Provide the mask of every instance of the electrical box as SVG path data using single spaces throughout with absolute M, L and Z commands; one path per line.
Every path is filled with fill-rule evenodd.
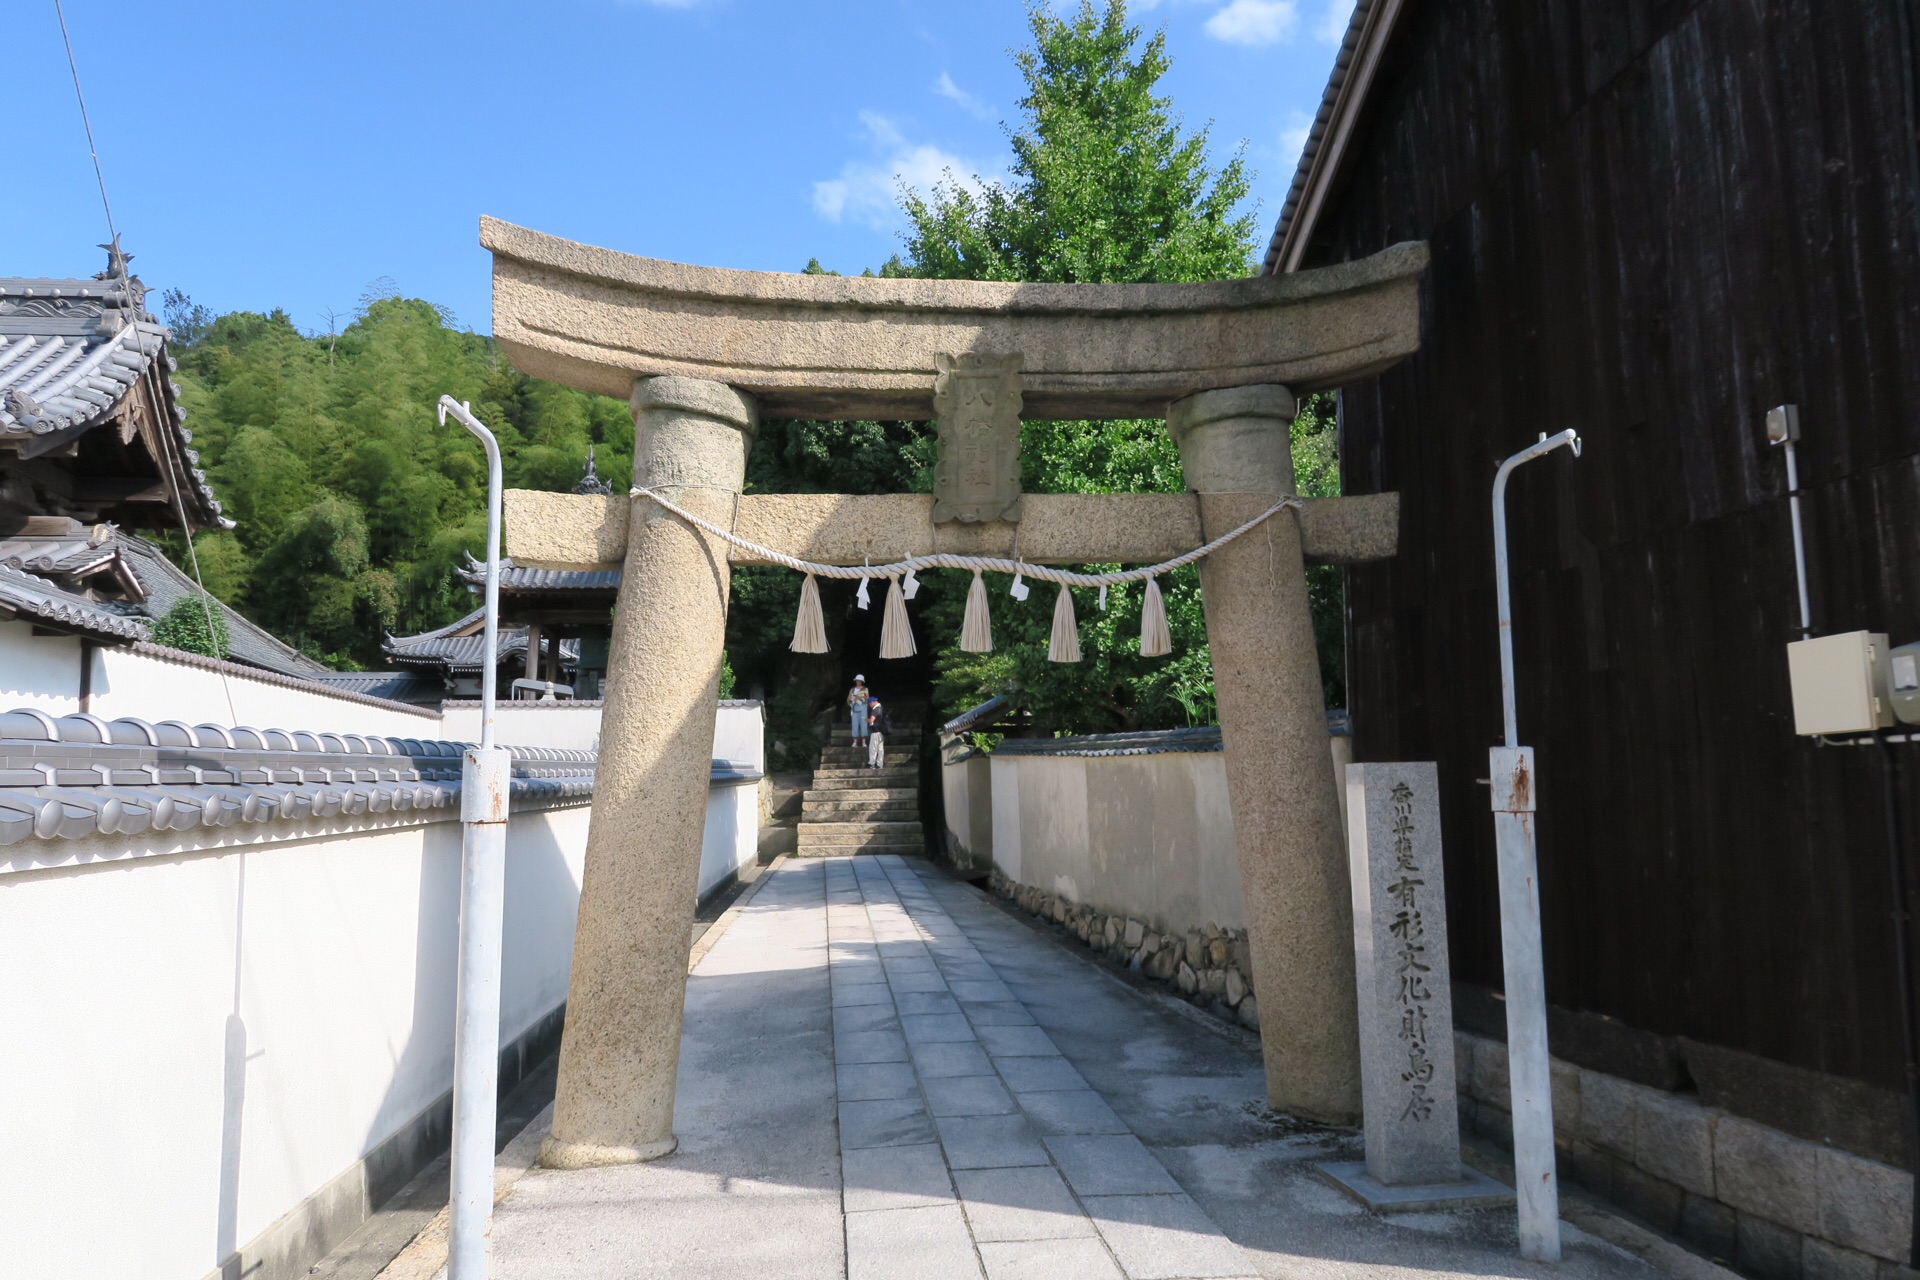
M 1894 715 L 1902 722 L 1908 724 L 1920 724 L 1920 643 L 1910 643 L 1890 650 L 1889 672 L 1890 698 Z
M 1871 732 L 1893 724 L 1888 637 L 1883 633 L 1859 631 L 1790 643 L 1787 647 L 1796 734 L 1819 735 Z

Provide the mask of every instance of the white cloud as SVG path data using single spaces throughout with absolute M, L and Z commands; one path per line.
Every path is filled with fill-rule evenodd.
M 898 189 L 903 185 L 923 192 L 948 180 L 976 192 L 983 186 L 973 167 L 958 156 L 927 143 L 910 143 L 893 120 L 874 111 L 861 111 L 860 119 L 875 150 L 885 154 L 879 162 L 850 161 L 843 165 L 838 177 L 813 183 L 812 203 L 817 214 L 835 224 L 850 218 L 876 228 L 886 228 L 898 221 Z
M 1322 42 L 1337 45 L 1342 42 L 1350 23 L 1356 0 L 1330 0 L 1327 9 L 1320 23 L 1316 25 L 1315 34 Z
M 1290 113 L 1288 122 L 1279 135 L 1282 158 L 1290 165 L 1295 164 L 1304 149 L 1311 130 L 1312 118 L 1302 111 L 1296 110 Z
M 1262 46 L 1276 43 L 1290 36 L 1298 20 L 1297 7 L 1293 0 L 1233 0 L 1209 17 L 1203 27 L 1207 34 L 1226 43 L 1250 46 Z
M 977 118 L 984 120 L 990 120 L 995 113 L 978 98 L 959 87 L 947 72 L 942 71 L 934 86 L 936 94 L 955 103 Z

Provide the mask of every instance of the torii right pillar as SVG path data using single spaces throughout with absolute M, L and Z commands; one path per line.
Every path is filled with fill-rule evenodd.
M 1360 1115 L 1359 1057 L 1350 888 L 1298 520 L 1286 511 L 1201 561 L 1200 574 L 1251 949 L 1269 1103 L 1274 1109 L 1324 1122 L 1351 1122 Z M 1204 538 L 1216 538 L 1296 491 L 1289 436 L 1298 401 L 1284 385 L 1259 385 L 1196 393 L 1170 406 L 1168 420 L 1188 488 L 1197 495 Z

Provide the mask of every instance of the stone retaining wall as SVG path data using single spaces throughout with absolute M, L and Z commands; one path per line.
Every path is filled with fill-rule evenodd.
M 1650 1224 L 1761 1280 L 1912 1280 L 1907 1265 L 1914 1178 L 1905 1171 L 1800 1138 L 1676 1094 L 1633 1083 L 1555 1059 L 1552 1063 L 1554 1125 L 1561 1175 Z M 1504 1042 L 1456 1031 L 1457 1076 L 1463 1130 L 1511 1148 L 1510 1093 Z
M 1246 929 L 1225 929 L 1213 923 L 1181 933 L 1159 933 L 1149 921 L 1116 914 L 1106 914 L 1064 896 L 1019 883 L 995 869 L 988 881 L 992 892 L 1030 913 L 1061 925 L 1094 951 L 1121 961 L 1134 971 L 1162 983 L 1188 1001 L 1226 1020 L 1257 1030 L 1259 1025 L 1258 1005 L 1252 988 L 1249 946 Z

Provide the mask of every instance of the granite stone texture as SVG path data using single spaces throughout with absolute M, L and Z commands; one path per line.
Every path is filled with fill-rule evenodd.
M 1437 765 L 1426 762 L 1353 764 L 1346 769 L 1348 827 L 1367 1173 L 1386 1187 L 1457 1182 L 1461 1177 L 1444 879 L 1442 865 Z
M 756 494 L 742 496 L 731 526 L 740 536 L 814 562 L 856 564 L 882 553 L 891 558 L 938 553 L 1010 557 L 1018 533 L 1020 559 L 1039 564 L 1074 564 L 1103 560 L 1150 564 L 1183 554 L 1202 542 L 1198 503 L 1194 494 L 1031 494 L 1023 496 L 1021 520 L 934 524 L 932 495 Z M 630 501 L 625 492 L 607 496 L 507 490 L 503 552 L 521 566 L 560 568 L 616 568 L 624 557 Z M 1399 494 L 1391 493 L 1303 499 L 1298 515 L 1303 554 L 1312 563 L 1350 564 L 1392 556 L 1397 545 Z M 752 554 L 735 550 L 735 564 L 763 564 Z
M 1339 806 L 1297 521 L 1277 517 L 1202 560 L 1200 572 L 1251 950 L 1270 1105 L 1318 1121 L 1348 1123 L 1359 1114 L 1359 1039 L 1354 994 L 1353 919 Z M 1216 538 L 1295 490 L 1288 433 L 1296 402 L 1289 388 L 1275 385 L 1202 392 L 1170 406 L 1168 420 L 1189 488 L 1198 492 L 1203 535 Z
M 1206 389 L 1272 383 L 1315 389 L 1337 386 L 1388 367 L 1416 349 L 1420 338 L 1418 287 L 1429 256 L 1425 244 L 1400 244 L 1360 261 L 1284 275 L 1187 284 L 1049 284 L 845 277 L 725 270 L 650 259 L 587 246 L 485 217 L 480 242 L 494 254 L 493 334 L 516 369 L 601 395 L 624 395 L 635 378 L 667 374 L 716 380 L 755 394 L 771 417 L 929 420 L 937 353 L 1023 354 L 1025 412 L 1038 420 L 1160 416 L 1170 402 Z
M 695 901 L 730 575 L 727 558 L 708 536 L 662 512 L 634 512 L 610 646 L 598 778 L 585 858 L 552 1129 L 541 1154 L 548 1166 L 575 1168 L 653 1159 L 673 1150 L 674 1103 L 687 979 L 686 949 Z M 744 478 L 746 451 L 759 422 L 754 402 L 725 386 L 681 378 L 661 378 L 633 387 L 637 471 L 710 519 L 725 519 Z
M 1714 1155 L 1717 1197 L 1737 1209 L 1804 1234 L 1820 1233 L 1817 1187 L 1817 1148 L 1809 1144 L 1743 1118 L 1728 1116 L 1716 1125 Z

